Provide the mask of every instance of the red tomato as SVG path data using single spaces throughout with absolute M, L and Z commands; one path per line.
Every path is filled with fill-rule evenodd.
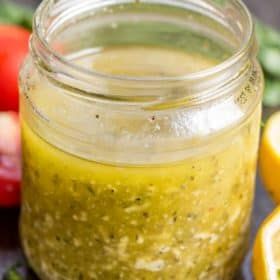
M 13 112 L 2 112 L 0 115 L 0 206 L 6 207 L 10 207 L 18 205 L 20 201 L 20 192 L 21 170 L 21 160 L 20 137 L 20 133 L 19 118 L 17 113 Z
M 9 110 L 18 111 L 19 106 L 18 87 L 18 78 L 20 67 L 24 59 L 28 52 L 28 48 L 29 42 L 30 32 L 22 27 L 6 25 L 0 25 L 0 111 L 7 111 Z

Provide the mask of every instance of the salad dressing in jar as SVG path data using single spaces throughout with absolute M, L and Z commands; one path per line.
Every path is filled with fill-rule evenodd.
M 23 151 L 23 203 L 21 213 L 21 235 L 24 251 L 31 266 L 42 280 L 115 279 L 136 280 L 171 279 L 184 280 L 209 279 L 222 280 L 233 279 L 246 251 L 252 207 L 263 88 L 262 74 L 256 59 L 256 49 L 251 16 L 240 1 L 224 1 L 158 0 L 136 1 L 61 0 L 43 2 L 36 14 L 30 54 L 21 72 L 21 104 Z

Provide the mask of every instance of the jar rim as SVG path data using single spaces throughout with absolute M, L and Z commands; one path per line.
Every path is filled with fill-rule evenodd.
M 46 38 L 45 30 L 43 27 L 42 14 L 58 1 L 54 0 L 44 0 L 37 10 L 34 17 L 33 25 L 34 34 L 38 40 L 41 47 L 55 60 L 62 66 L 71 69 L 87 76 L 104 79 L 109 79 L 113 81 L 126 82 L 146 82 L 144 83 L 153 82 L 179 82 L 201 80 L 221 73 L 235 65 L 240 61 L 250 55 L 254 41 L 254 28 L 253 19 L 247 7 L 242 0 L 227 0 L 238 6 L 240 13 L 244 14 L 247 22 L 246 27 L 246 31 L 241 44 L 235 52 L 223 61 L 211 67 L 199 71 L 181 75 L 169 76 L 159 77 L 161 76 L 147 76 L 143 77 L 131 76 L 124 76 L 105 73 L 91 70 L 75 64 L 70 61 L 51 47 Z M 133 2 L 134 0 L 129 1 L 128 2 Z

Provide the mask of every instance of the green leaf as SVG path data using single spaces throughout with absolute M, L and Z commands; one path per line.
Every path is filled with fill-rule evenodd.
M 256 33 L 259 44 L 260 45 L 259 60 L 264 70 L 265 77 L 266 83 L 263 103 L 267 106 L 272 107 L 280 106 L 280 33 L 275 29 L 264 24 L 258 20 L 256 20 Z
M 33 14 L 32 10 L 30 10 L 19 5 L 5 1 L 0 0 L 0 22 L 8 24 L 14 24 L 22 26 L 28 29 L 32 29 L 32 20 Z
M 264 100 L 263 101 L 265 106 L 273 107 L 280 106 L 280 80 L 268 79 L 267 78 L 266 83 L 264 96 Z
M 257 20 L 256 21 L 255 28 L 258 41 L 261 47 L 261 48 L 270 47 L 275 47 L 280 48 L 280 33 L 271 27 L 266 25 L 261 22 Z
M 272 47 L 269 47 L 265 48 L 261 48 L 260 51 L 259 55 L 259 59 L 265 71 L 271 75 L 280 78 L 280 48 Z
M 23 277 L 14 269 L 15 270 L 11 270 L 4 276 L 4 280 L 23 280 Z
M 3 280 L 24 280 L 23 276 L 17 271 L 19 270 L 17 270 L 20 265 L 18 264 L 14 265 L 5 273 L 5 274 L 3 278 Z

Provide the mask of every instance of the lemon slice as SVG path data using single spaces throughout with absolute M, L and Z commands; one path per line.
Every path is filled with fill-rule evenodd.
M 276 202 L 280 203 L 280 142 L 280 111 L 271 117 L 268 121 L 263 134 L 260 151 L 260 171 L 263 182 L 266 188 Z
M 261 227 L 258 233 L 255 243 L 253 255 L 253 269 L 255 280 L 280 280 L 280 206 L 267 219 Z

